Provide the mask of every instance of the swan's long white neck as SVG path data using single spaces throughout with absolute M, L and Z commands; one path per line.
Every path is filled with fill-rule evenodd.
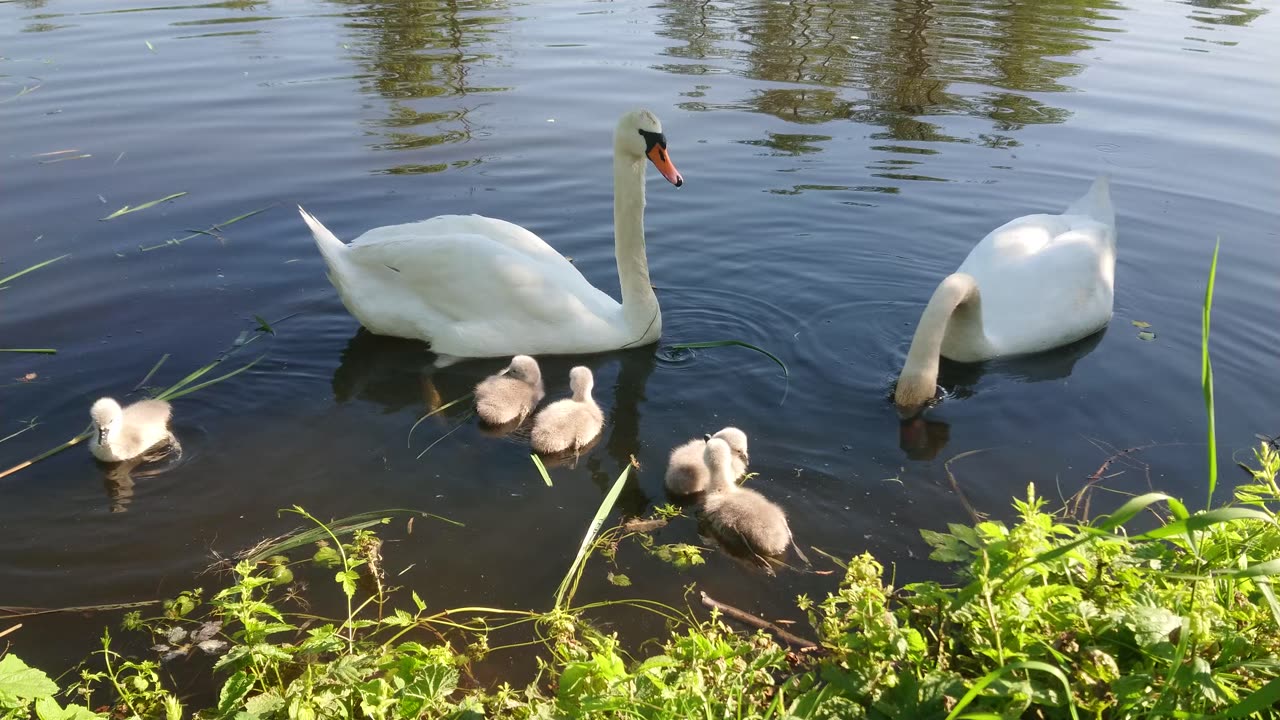
M 623 319 L 630 334 L 637 340 L 656 337 L 661 327 L 658 302 L 650 283 L 644 232 L 645 191 L 644 184 L 644 158 L 634 159 L 615 144 L 614 161 L 614 215 L 615 253 L 621 288 Z
M 983 330 L 980 292 L 975 279 L 966 273 L 954 273 L 943 280 L 935 291 L 921 317 L 895 391 L 895 403 L 902 410 L 917 410 L 934 397 L 941 355 L 944 343 L 949 347 L 985 347 L 988 343 Z

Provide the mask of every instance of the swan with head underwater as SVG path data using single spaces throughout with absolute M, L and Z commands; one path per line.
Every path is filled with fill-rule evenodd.
M 462 358 L 531 355 L 596 353 L 655 342 L 661 335 L 661 313 L 650 281 L 643 228 L 646 158 L 677 188 L 684 182 L 667 153 L 667 142 L 658 119 L 650 110 L 634 110 L 623 115 L 615 128 L 613 161 L 615 251 L 623 301 L 619 303 L 590 283 L 566 258 L 533 233 L 510 222 L 476 215 L 442 215 L 418 222 L 370 229 L 347 246 L 305 210 L 299 208 L 328 266 L 328 276 L 348 310 L 371 332 L 426 341 L 438 356 L 437 366 Z
M 1033 214 L 1019 217 L 992 231 L 974 247 L 959 268 L 940 283 L 921 316 L 895 390 L 895 403 L 901 417 L 913 417 L 934 399 L 941 356 L 965 363 L 1039 352 L 1078 341 L 1105 327 L 1113 314 L 1116 228 L 1107 175 L 1098 177 L 1089 190 L 1060 214 Z

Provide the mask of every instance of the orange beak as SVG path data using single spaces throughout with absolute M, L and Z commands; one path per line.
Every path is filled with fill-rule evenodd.
M 656 144 L 648 151 L 647 156 L 661 174 L 670 182 L 677 187 L 681 187 L 683 183 L 682 177 L 670 159 L 665 148 L 660 145 Z

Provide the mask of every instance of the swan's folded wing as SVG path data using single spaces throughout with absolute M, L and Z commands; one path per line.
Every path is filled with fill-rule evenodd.
M 535 260 L 553 263 L 569 263 L 563 256 L 533 232 L 507 221 L 474 214 L 470 215 L 441 215 L 417 222 L 373 228 L 354 240 L 352 246 L 370 245 L 409 239 L 469 235 L 479 235 Z
M 353 245 L 348 256 L 353 262 L 370 269 L 386 268 L 395 272 L 383 279 L 394 278 L 399 288 L 417 298 L 431 310 L 455 321 L 470 320 L 563 323 L 577 318 L 605 314 L 614 301 L 591 285 L 572 265 L 558 256 L 559 263 L 532 260 L 528 256 L 486 236 L 454 234 L 381 241 L 375 244 Z

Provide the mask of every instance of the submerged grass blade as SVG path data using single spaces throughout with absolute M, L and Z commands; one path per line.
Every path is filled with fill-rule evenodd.
M 36 264 L 0 280 L 0 286 L 3 286 L 10 281 L 29 273 L 71 256 L 68 253 Z
M 21 353 L 48 354 L 56 354 L 57 350 L 53 348 L 17 348 L 7 349 L 0 349 L 0 352 Z
M 189 193 L 185 192 L 175 193 L 160 199 L 151 201 L 135 207 L 127 205 L 107 216 L 99 219 L 105 221 L 131 213 L 151 208 L 161 203 L 187 195 Z
M 547 487 L 552 487 L 553 484 L 547 469 L 537 454 L 531 454 L 531 458 L 535 466 L 538 470 Z
M 764 355 L 776 363 L 784 371 L 784 393 L 780 405 L 785 402 L 789 389 L 789 370 L 783 361 L 772 353 L 760 347 L 743 341 L 730 339 L 730 340 L 709 341 L 677 344 L 669 346 L 669 350 L 694 349 L 705 349 L 732 346 L 742 347 Z
M 473 393 L 468 393 L 427 413 L 416 421 L 409 431 L 406 442 L 406 447 L 411 447 L 411 441 L 414 430 L 424 421 L 432 416 L 437 414 L 468 398 L 472 397 Z
M 0 443 L 7 441 L 32 429 L 39 424 L 36 420 L 36 418 L 32 418 L 29 422 L 28 420 L 26 427 L 0 439 Z
M 1220 243 L 1220 239 L 1216 242 L 1210 268 L 1203 306 L 1202 325 L 1202 386 L 1207 416 L 1208 454 L 1208 507 L 1212 506 L 1212 498 L 1216 487 L 1218 465 L 1217 460 L 1213 376 L 1209 351 L 1210 321 L 1217 262 Z
M 617 479 L 599 507 L 584 537 L 574 560 L 556 592 L 555 605 L 557 609 L 570 602 L 586 560 L 590 553 L 596 538 L 605 520 L 611 512 L 630 474 L 631 466 L 627 465 Z
M 784 376 L 789 379 L 789 372 L 787 366 L 774 354 L 755 345 L 738 340 L 720 340 L 711 341 L 675 344 L 668 348 L 673 350 L 688 349 L 702 349 L 731 346 L 740 346 L 762 354 L 774 361 L 784 371 Z

